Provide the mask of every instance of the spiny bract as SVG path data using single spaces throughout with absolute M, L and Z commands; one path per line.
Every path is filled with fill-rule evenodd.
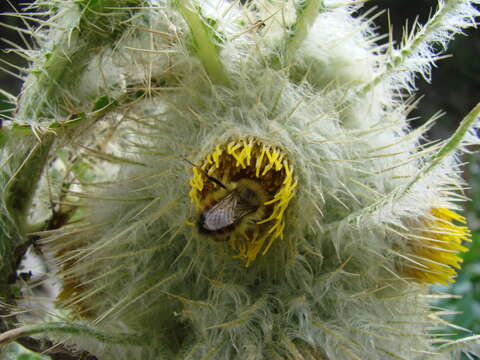
M 380 41 L 368 16 L 357 16 L 361 1 L 333 0 L 273 1 L 52 0 L 35 3 L 25 17 L 36 17 L 39 25 L 30 29 L 39 49 L 24 51 L 31 65 L 11 123 L 4 130 L 10 138 L 2 149 L 4 188 L 5 229 L 22 234 L 34 234 L 58 270 L 50 276 L 62 280 L 55 307 L 43 320 L 64 325 L 46 329 L 44 334 L 105 359 L 436 359 L 455 357 L 455 344 L 433 346 L 442 339 L 431 331 L 443 323 L 429 306 L 429 284 L 453 282 L 470 234 L 458 204 L 463 184 L 457 158 L 460 151 L 479 141 L 475 135 L 479 106 L 468 115 L 448 141 L 426 144 L 423 137 L 437 116 L 418 129 L 410 129 L 408 114 L 417 105 L 412 96 L 416 76 L 428 77 L 440 44 L 445 46 L 454 35 L 475 24 L 478 1 L 443 0 L 426 25 L 415 25 L 399 45 Z M 28 204 L 28 212 L 7 199 L 27 177 L 37 190 L 17 195 L 17 204 Z M 210 222 L 221 226 L 206 228 L 206 213 Z

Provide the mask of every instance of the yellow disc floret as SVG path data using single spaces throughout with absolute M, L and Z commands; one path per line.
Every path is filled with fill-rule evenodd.
M 235 139 L 221 145 L 217 145 L 205 158 L 199 168 L 193 167 L 193 176 L 190 181 L 191 188 L 190 196 L 197 209 L 201 214 L 222 202 L 228 194 L 245 188 L 252 193 L 253 197 L 260 200 L 261 205 L 253 209 L 230 227 L 211 234 L 217 240 L 227 240 L 231 248 L 238 252 L 237 257 L 242 258 L 248 266 L 254 261 L 260 251 L 265 256 L 275 240 L 282 237 L 285 224 L 284 214 L 293 195 L 297 184 L 292 166 L 283 151 L 274 146 L 268 145 L 254 138 L 245 139 Z M 224 184 L 225 188 L 220 187 L 212 178 Z M 233 204 L 229 211 L 236 212 Z M 235 214 L 229 214 L 233 219 Z M 209 210 L 219 212 L 221 210 Z

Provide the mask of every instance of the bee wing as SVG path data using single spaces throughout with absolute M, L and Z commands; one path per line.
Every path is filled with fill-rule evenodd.
M 201 224 L 204 230 L 209 231 L 218 231 L 235 224 L 238 221 L 243 217 L 256 210 L 256 208 L 250 205 L 241 199 L 237 192 L 233 191 L 228 194 L 210 209 L 202 214 L 201 219 Z
M 234 224 L 236 220 L 235 213 L 235 208 L 237 204 L 238 200 L 238 196 L 233 191 L 228 194 L 211 208 L 202 214 L 202 226 L 205 230 L 210 231 L 217 231 Z
M 235 213 L 237 218 L 236 221 L 240 220 L 240 219 L 249 214 L 256 211 L 258 207 L 258 206 L 253 205 L 245 201 L 241 198 L 240 197 L 235 208 Z

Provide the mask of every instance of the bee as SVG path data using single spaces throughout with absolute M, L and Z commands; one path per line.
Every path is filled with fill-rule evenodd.
M 205 171 L 201 170 L 208 179 L 222 188 L 206 199 L 205 204 L 201 210 L 197 222 L 197 227 L 200 233 L 213 236 L 214 240 L 219 241 L 226 241 L 230 233 L 237 228 L 240 224 L 248 226 L 255 225 L 258 217 L 264 213 L 264 206 L 263 204 L 266 200 L 260 185 L 254 181 L 249 179 L 242 179 L 237 182 L 231 184 L 230 188 L 226 186 L 219 180 L 205 173 Z M 190 164 L 194 165 L 187 160 Z
M 197 224 L 199 231 L 206 234 L 221 235 L 215 239 L 223 240 L 221 236 L 230 232 L 241 222 L 252 214 L 256 213 L 258 209 L 262 206 L 262 202 L 256 191 L 252 187 L 251 181 L 244 179 L 238 182 L 233 190 L 228 191 L 226 195 L 206 206 L 200 214 Z M 256 222 L 250 218 L 247 222 L 252 224 Z

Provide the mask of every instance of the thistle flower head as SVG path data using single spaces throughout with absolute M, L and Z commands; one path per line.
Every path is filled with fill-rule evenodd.
M 8 242 L 32 232 L 28 219 L 48 219 L 35 226 L 33 234 L 57 267 L 51 276 L 63 283 L 53 313 L 45 316 L 54 321 L 39 325 L 49 336 L 85 349 L 102 359 L 159 358 L 196 359 L 400 359 L 449 358 L 453 344 L 435 347 L 437 336 L 429 331 L 442 324 L 428 304 L 428 284 L 453 282 L 470 234 L 457 204 L 463 187 L 457 154 L 479 141 L 477 135 L 480 104 L 467 115 L 455 133 L 441 144 L 424 142 L 425 133 L 437 118 L 436 114 L 418 129 L 410 129 L 408 115 L 418 103 L 404 95 L 414 92 L 414 79 L 419 75 L 426 77 L 438 56 L 436 43 L 443 44 L 474 22 L 479 1 L 442 0 L 434 16 L 424 25 L 415 25 L 402 44 L 377 46 L 377 34 L 367 17 L 358 17 L 359 2 L 319 1 L 133 1 L 39 1 L 37 9 L 48 9 L 49 19 L 38 13 L 43 25 L 31 32 L 39 40 L 12 125 L 7 128 L 13 140 L 1 149 L 6 158 L 0 179 L 5 179 L 2 222 L 8 226 Z M 18 127 L 25 129 L 31 145 L 27 156 L 14 141 Z M 38 185 L 35 191 L 25 191 L 28 182 Z
M 199 169 L 193 168 L 194 175 L 190 182 L 192 188 L 190 196 L 203 216 L 221 201 L 233 191 L 240 189 L 243 193 L 247 191 L 252 193 L 253 201 L 257 203 L 252 210 L 238 209 L 240 205 L 230 203 L 217 210 L 226 216 L 236 217 L 235 212 L 249 212 L 238 220 L 217 230 L 209 231 L 212 236 L 227 236 L 230 245 L 234 250 L 238 250 L 238 257 L 245 259 L 247 267 L 254 260 L 260 251 L 265 255 L 272 245 L 274 240 L 282 237 L 285 224 L 285 212 L 297 186 L 292 166 L 284 153 L 279 149 L 250 138 L 229 141 L 225 144 L 216 146 L 214 151 L 208 155 Z M 219 187 L 211 178 L 221 180 L 226 188 Z M 239 200 L 248 195 L 239 193 Z

